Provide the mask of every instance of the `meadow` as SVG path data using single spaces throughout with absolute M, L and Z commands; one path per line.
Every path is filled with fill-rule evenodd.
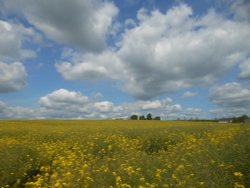
M 139 188 L 196 187 L 216 188 L 223 187 L 245 188 L 250 186 L 250 124 L 221 124 L 214 122 L 148 121 L 86 121 L 74 120 L 9 121 L 0 121 L 0 187 L 4 188 L 11 187 L 61 187 L 70 188 L 74 187 L 99 188 L 105 187 L 110 188 L 126 188 L 135 187 Z

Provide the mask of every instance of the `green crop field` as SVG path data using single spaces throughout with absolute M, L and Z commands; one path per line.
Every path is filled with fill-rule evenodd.
M 100 188 L 104 187 L 123 188 L 135 187 L 139 188 L 148 187 L 205 187 L 209 188 L 224 187 L 232 187 L 239 188 L 250 187 L 250 124 L 220 124 L 213 122 L 187 122 L 165 121 L 74 121 L 40 120 L 42 121 L 0 121 L 0 187 L 81 187 Z

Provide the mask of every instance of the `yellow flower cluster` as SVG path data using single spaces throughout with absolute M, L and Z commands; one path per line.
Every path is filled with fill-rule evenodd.
M 249 125 L 221 125 L 216 123 L 196 122 L 180 122 L 124 121 L 0 121 L 0 188 L 19 187 L 42 188 L 46 187 L 59 188 L 83 187 L 88 188 L 102 187 L 113 188 L 130 188 L 135 187 L 139 188 L 196 187 L 228 187 L 243 188 L 249 186 L 249 179 L 250 169 L 248 156 L 250 141 L 249 142 L 250 129 Z

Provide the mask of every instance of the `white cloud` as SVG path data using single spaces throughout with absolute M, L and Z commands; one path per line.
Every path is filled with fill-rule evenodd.
M 1 32 L 0 39 L 0 60 L 4 61 L 15 60 L 21 59 L 32 58 L 36 56 L 36 52 L 30 49 L 24 49 L 23 44 L 27 41 L 39 42 L 41 40 L 41 36 L 31 28 L 24 27 L 23 25 L 11 22 L 0 20 L 0 34 Z
M 69 91 L 64 89 L 59 89 L 41 98 L 39 102 L 41 106 L 42 107 L 49 108 L 53 108 L 60 109 L 64 110 L 71 107 L 70 105 L 77 106 L 86 104 L 88 102 L 88 98 L 87 96 L 83 96 L 80 92 Z
M 79 79 L 80 80 L 92 80 L 99 79 L 105 77 L 108 73 L 108 72 L 105 67 L 101 66 L 95 66 L 95 64 L 89 63 L 84 63 L 73 65 L 69 62 L 64 62 L 60 64 L 56 64 L 56 67 L 59 73 L 61 73 L 64 78 L 64 79 L 71 80 Z
M 20 107 L 15 107 L 11 106 L 6 103 L 2 101 L 0 101 L 0 119 L 32 119 L 36 118 L 36 111 L 30 108 Z
M 205 16 L 198 18 L 192 16 L 192 9 L 188 6 L 184 4 L 180 5 L 170 9 L 164 14 L 156 10 L 149 12 L 143 10 L 139 11 L 138 16 L 139 21 L 138 26 L 126 31 L 123 36 L 118 53 L 119 56 L 127 67 L 130 79 L 125 85 L 126 88 L 129 93 L 140 98 L 150 98 L 168 92 L 195 85 L 204 85 L 212 83 L 217 79 L 224 74 L 240 60 L 244 59 L 249 51 L 250 45 L 247 41 L 250 36 L 250 26 L 245 23 L 226 19 L 211 10 Z
M 126 73 L 126 69 L 115 52 L 111 51 L 103 51 L 102 53 L 96 54 L 90 53 L 86 53 L 82 55 L 71 50 L 64 50 L 62 54 L 62 62 L 55 65 L 58 72 L 62 75 L 64 79 L 69 80 L 96 80 L 105 78 L 109 78 L 118 80 L 125 77 Z
M 209 110 L 210 113 L 216 118 L 222 118 L 235 117 L 240 116 L 246 114 L 250 115 L 249 114 L 249 111 L 245 109 L 247 108 L 241 107 L 243 108 L 239 107 L 235 108 L 236 107 L 229 107 L 225 108 L 217 108 Z
M 25 0 L 8 0 L 5 4 L 6 8 L 11 9 L 15 9 L 23 14 L 29 22 L 42 31 L 50 38 L 58 42 L 76 46 L 89 50 L 94 51 L 99 51 L 105 48 L 106 36 L 112 23 L 112 19 L 118 14 L 118 8 L 112 3 L 107 1 L 93 0 L 92 1 L 86 0 L 45 0 L 41 1 Z
M 97 118 L 99 117 L 92 114 L 92 113 L 96 112 L 96 110 L 103 112 L 108 109 L 105 105 L 109 106 L 105 103 L 93 103 L 88 97 L 83 95 L 79 92 L 66 90 L 67 89 L 60 89 L 50 93 L 47 95 L 40 98 L 39 103 L 41 108 L 41 112 L 45 117 L 56 118 Z
M 143 105 L 142 106 L 143 111 L 145 109 L 157 109 L 161 107 L 161 102 L 158 100 L 154 100 L 156 101 L 145 101 Z
M 202 17 L 194 17 L 192 8 L 182 3 L 163 13 L 157 10 L 150 11 L 143 9 L 138 11 L 137 19 L 134 23 L 133 27 L 125 29 L 120 40 L 116 42 L 117 49 L 113 49 L 107 50 L 99 54 L 86 53 L 82 55 L 73 55 L 66 61 L 56 64 L 57 71 L 66 79 L 71 80 L 92 80 L 107 78 L 117 80 L 122 82 L 122 89 L 131 95 L 137 98 L 146 100 L 162 94 L 193 86 L 199 86 L 210 85 L 225 74 L 235 65 L 246 59 L 250 49 L 250 44 L 248 40 L 250 37 L 250 25 L 240 21 L 230 20 L 211 10 Z
M 250 13 L 249 15 L 250 9 L 250 4 L 249 0 L 239 0 L 235 1 L 233 0 L 229 0 L 229 2 L 231 5 L 231 10 L 233 13 L 236 19 L 250 21 Z
M 96 96 L 92 99 L 86 96 L 79 92 L 66 90 L 67 89 L 59 89 L 45 96 L 41 97 L 39 101 L 41 114 L 47 118 L 68 118 L 91 119 L 102 119 L 122 117 L 128 117 L 127 112 L 124 112 L 122 107 L 118 105 L 116 107 L 111 101 L 97 101 Z
M 250 90 L 244 87 L 238 83 L 234 82 L 230 83 L 227 83 L 221 86 L 216 86 L 212 88 L 210 92 L 210 96 L 213 102 L 220 105 L 225 106 L 241 106 L 250 105 Z
M 126 103 L 116 105 L 109 101 L 96 101 L 96 97 L 92 99 L 86 96 L 79 92 L 66 90 L 67 89 L 59 89 L 45 96 L 41 97 L 39 101 L 40 107 L 40 116 L 47 118 L 73 118 L 94 119 L 119 118 L 125 118 L 129 117 L 132 113 L 141 114 L 145 114 L 149 112 L 152 112 L 154 116 L 164 113 L 167 114 L 175 114 L 176 118 L 182 111 L 182 108 L 180 104 L 174 104 L 172 100 L 168 98 L 160 100 L 142 101 L 137 101 Z M 165 115 L 161 117 L 165 117 L 170 118 L 170 116 L 165 116 Z
M 206 114 L 202 109 L 198 108 L 187 108 L 184 113 L 185 115 L 185 117 L 196 118 L 196 117 L 201 118 L 199 117 L 204 117 L 205 113 Z
M 139 114 L 137 115 L 152 113 L 154 117 L 159 116 L 164 119 L 176 119 L 179 117 L 204 117 L 204 113 L 202 110 L 193 108 L 183 109 L 180 104 L 175 104 L 172 99 L 168 98 L 157 100 L 140 101 L 127 102 L 120 104 L 115 104 L 110 101 L 97 99 L 93 96 L 94 98 L 89 97 L 84 95 L 80 92 L 75 91 L 71 91 L 64 89 L 58 89 L 40 98 L 39 101 L 40 109 L 26 108 L 18 106 L 11 106 L 4 102 L 0 100 L 0 119 L 110 119 L 123 118 L 125 119 L 129 117 L 133 114 Z
M 186 91 L 182 96 L 182 98 L 187 98 L 197 96 L 198 94 L 199 93 L 195 92 Z
M 241 78 L 250 78 L 250 58 L 247 59 L 240 64 L 239 67 L 240 71 L 239 76 Z
M 199 108 L 188 108 L 184 109 L 179 105 L 175 105 L 172 107 L 176 108 L 171 111 L 164 112 L 159 115 L 162 117 L 168 119 L 197 119 L 195 118 L 202 119 L 206 119 L 208 118 L 208 114 L 203 110 Z
M 98 112 L 104 113 L 111 112 L 113 109 L 113 103 L 112 103 L 108 101 L 104 101 L 100 102 L 96 102 L 93 104 L 95 109 L 97 109 Z
M 18 62 L 10 63 L 11 64 L 0 62 L 0 93 L 5 93 L 15 91 L 17 91 L 25 87 L 26 85 L 26 79 L 27 75 L 25 69 L 25 68 L 22 63 Z
M 6 21 L 0 20 L 0 76 L 0 93 L 4 93 L 16 91 L 20 90 L 26 86 L 26 80 L 27 74 L 25 68 L 22 63 L 16 61 L 24 60 L 24 59 L 36 57 L 36 53 L 32 48 L 32 50 L 25 47 L 29 42 L 36 43 L 41 42 L 42 38 L 40 34 L 36 32 L 32 27 L 26 27 L 19 23 L 16 23 L 12 21 Z
M 219 86 L 216 86 L 210 89 L 210 97 L 212 101 L 213 102 L 219 106 L 219 108 L 217 109 L 213 109 L 210 111 L 216 115 L 220 114 L 216 112 L 221 112 L 221 114 L 233 116 L 237 115 L 248 114 L 250 113 L 249 108 L 250 110 L 250 89 L 245 87 L 238 83 L 234 82 L 230 83 L 227 83 L 223 85 Z
M 130 18 L 128 19 L 126 19 L 125 22 L 125 27 L 128 28 L 132 28 L 136 26 L 137 25 L 135 21 L 136 20 L 134 20 Z
M 124 109 L 131 112 L 135 112 L 139 113 L 141 111 L 159 110 L 164 109 L 171 109 L 173 107 L 172 100 L 169 98 L 165 98 L 167 99 L 159 100 L 140 100 L 133 102 L 129 103 L 125 103 L 122 105 Z
M 169 119 L 175 119 L 183 113 L 183 109 L 181 105 L 179 104 L 174 104 L 174 102 L 169 98 L 164 98 L 166 99 L 156 100 L 148 100 L 146 101 L 140 100 L 133 102 L 128 103 L 124 103 L 121 105 L 122 109 L 123 112 L 127 112 L 125 114 L 128 116 L 132 114 L 143 114 L 145 115 L 150 112 L 151 113 L 155 116 L 159 116 L 159 114 L 162 118 Z

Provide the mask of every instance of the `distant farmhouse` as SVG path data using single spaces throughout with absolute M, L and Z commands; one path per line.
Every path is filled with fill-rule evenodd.
M 223 118 L 218 120 L 218 123 L 250 123 L 250 118 L 246 115 L 242 115 L 242 116 L 230 118 Z
M 221 118 L 223 119 L 219 119 L 218 122 L 219 123 L 232 123 L 233 122 L 233 118 Z

